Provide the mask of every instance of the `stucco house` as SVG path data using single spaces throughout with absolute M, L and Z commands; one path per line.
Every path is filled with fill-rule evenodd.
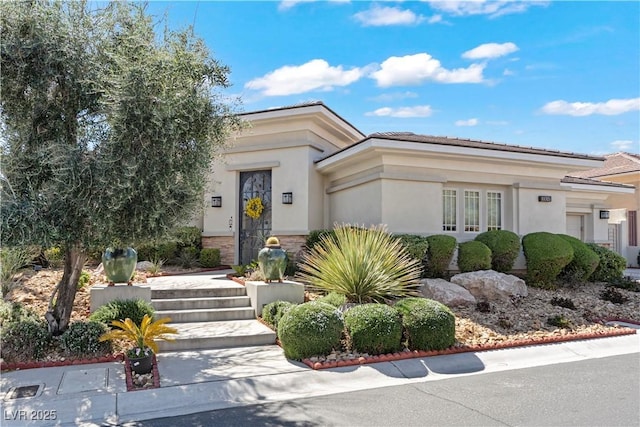
M 474 239 L 479 232 L 495 229 L 511 230 L 522 236 L 537 231 L 571 234 L 585 241 L 611 246 L 607 216 L 615 200 L 634 197 L 634 187 L 625 183 L 602 182 L 594 179 L 577 177 L 578 172 L 603 166 L 605 158 L 588 155 L 462 139 L 401 133 L 377 133 L 367 136 L 321 102 L 242 114 L 250 126 L 231 140 L 230 147 L 213 166 L 203 214 L 197 221 L 203 232 L 203 246 L 220 248 L 223 264 L 246 264 L 255 258 L 267 235 L 277 235 L 285 249 L 296 253 L 304 244 L 306 235 L 313 230 L 332 227 L 336 222 L 365 225 L 386 224 L 390 232 L 426 235 L 449 233 L 460 242 Z M 245 212 L 247 201 L 259 197 L 264 208 L 257 219 L 250 218 Z
M 628 265 L 638 267 L 638 255 L 640 251 L 640 230 L 638 226 L 638 214 L 640 210 L 640 192 L 636 191 L 634 195 L 622 194 L 611 195 L 608 201 L 611 207 L 609 222 L 609 240 L 614 250 L 627 258 Z M 605 162 L 599 167 L 571 174 L 575 177 L 586 178 L 634 186 L 636 189 L 640 188 L 640 155 L 622 152 L 605 155 Z

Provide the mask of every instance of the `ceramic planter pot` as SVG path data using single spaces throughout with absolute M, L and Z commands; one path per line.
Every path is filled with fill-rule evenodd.
M 147 374 L 151 372 L 152 368 L 153 357 L 153 353 L 149 354 L 149 355 L 137 358 L 129 358 L 129 363 L 131 370 L 137 374 Z
M 121 248 L 107 248 L 103 254 L 102 261 L 105 273 L 109 282 L 112 283 L 129 283 L 135 270 L 137 261 L 137 252 L 131 247 L 125 249 Z
M 265 278 L 265 282 L 269 283 L 274 280 L 282 283 L 287 264 L 287 252 L 280 247 L 279 240 L 275 237 L 270 237 L 267 242 L 265 247 L 259 251 L 258 258 L 259 267 Z

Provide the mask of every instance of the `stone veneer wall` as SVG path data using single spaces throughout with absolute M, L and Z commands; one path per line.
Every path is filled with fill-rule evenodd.
M 234 264 L 234 259 L 235 249 L 234 240 L 235 240 L 234 236 L 212 236 L 208 237 L 202 237 L 202 248 L 216 248 L 220 249 L 221 259 L 221 264 L 226 265 L 230 265 Z
M 231 265 L 235 263 L 235 238 L 232 236 L 211 236 L 207 237 L 202 237 L 202 248 L 216 248 L 220 249 L 221 257 L 221 263 L 227 265 Z M 303 248 L 306 242 L 306 235 L 285 235 L 283 236 L 277 236 L 280 242 L 282 248 L 289 252 L 290 254 L 297 255 Z

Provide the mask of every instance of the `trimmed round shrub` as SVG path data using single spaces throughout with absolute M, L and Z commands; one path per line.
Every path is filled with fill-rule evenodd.
M 199 261 L 201 266 L 207 268 L 211 268 L 218 267 L 221 263 L 221 258 L 220 249 L 216 248 L 203 248 L 200 252 L 200 257 Z
M 108 330 L 107 326 L 103 323 L 91 321 L 88 322 L 80 321 L 70 323 L 68 328 L 60 337 L 60 341 L 62 348 L 67 355 L 85 358 L 104 355 L 110 353 L 111 349 L 111 341 L 99 341 L 100 336 L 106 333 Z
M 350 339 L 351 346 L 354 350 L 371 354 L 384 354 L 397 351 L 401 348 L 402 334 L 402 323 L 400 314 L 396 308 L 383 304 L 377 304 L 364 304 L 353 307 L 344 314 L 344 322 L 347 333 Z
M 493 230 L 481 233 L 474 239 L 483 243 L 491 249 L 491 269 L 504 273 L 511 271 L 519 254 L 521 246 L 520 237 L 514 232 L 506 230 Z
M 527 284 L 533 286 L 545 289 L 557 289 L 556 279 L 565 266 L 571 262 L 574 256 L 574 252 L 571 244 L 556 234 L 545 232 L 534 232 L 524 236 L 522 242 L 527 264 Z
M 338 308 L 347 303 L 347 299 L 345 295 L 335 292 L 331 292 L 316 300 L 318 301 L 326 303 Z
M 590 243 L 586 245 L 599 256 L 599 263 L 590 278 L 592 281 L 601 282 L 609 282 L 617 280 L 623 277 L 623 274 L 626 267 L 626 259 L 620 255 L 609 249 L 598 245 L 594 243 Z
M 452 346 L 455 342 L 455 316 L 448 307 L 436 301 L 423 298 L 407 298 L 396 302 L 395 307 L 402 316 L 402 323 L 406 339 L 408 348 L 412 350 L 441 350 Z
M 474 240 L 460 243 L 458 247 L 458 266 L 461 272 L 469 272 L 481 270 L 487 270 L 491 269 L 491 249 L 482 242 Z
M 572 246 L 574 253 L 573 260 L 567 265 L 565 267 L 560 274 L 560 277 L 564 280 L 571 283 L 581 283 L 587 281 L 596 269 L 600 261 L 599 256 L 583 242 L 572 236 L 561 234 L 559 236 L 568 242 Z
M 266 323 L 273 329 L 277 332 L 279 321 L 289 309 L 290 309 L 297 304 L 286 301 L 275 301 L 264 306 L 262 310 L 262 320 Z
M 112 321 L 116 320 L 123 321 L 129 317 L 136 325 L 140 325 L 145 314 L 152 318 L 155 311 L 152 305 L 147 301 L 140 299 L 127 299 L 125 300 L 114 300 L 98 308 L 95 312 L 90 315 L 89 320 L 102 323 L 110 327 Z
M 202 233 L 199 227 L 191 226 L 186 226 L 184 227 L 180 227 L 173 233 L 177 241 L 178 249 L 181 249 L 187 247 L 194 247 L 198 250 L 202 249 L 201 244 L 201 237 Z
M 457 242 L 455 237 L 447 235 L 433 235 L 427 237 L 428 246 L 426 259 L 424 264 L 425 268 L 424 273 L 426 277 L 435 278 L 443 278 L 448 270 L 456 248 Z
M 398 238 L 409 254 L 411 256 L 415 259 L 421 261 L 425 259 L 429 245 L 427 238 L 422 236 L 409 234 L 400 234 L 398 235 L 394 235 L 394 237 Z
M 294 306 L 285 313 L 278 323 L 278 336 L 285 355 L 288 359 L 301 360 L 312 356 L 329 354 L 334 349 L 340 347 L 341 339 L 344 326 L 342 315 L 335 307 L 325 303 L 313 301 Z
M 26 319 L 16 322 L 12 322 L 2 328 L 0 332 L 0 340 L 2 344 L 0 351 L 1 357 L 7 362 L 41 359 L 46 353 L 50 346 L 51 340 L 51 336 L 48 331 L 47 323 L 41 320 Z

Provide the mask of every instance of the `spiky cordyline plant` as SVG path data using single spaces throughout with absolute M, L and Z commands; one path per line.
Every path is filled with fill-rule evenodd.
M 378 226 L 367 229 L 348 225 L 343 225 L 335 228 L 335 238 L 325 235 L 309 253 L 304 255 L 298 275 L 299 279 L 308 282 L 317 289 L 329 292 L 333 291 L 345 295 L 350 302 L 377 302 L 409 296 L 416 295 L 418 283 L 421 273 L 421 266 L 419 261 L 412 258 L 398 239 L 390 235 L 384 226 Z
M 114 329 L 102 335 L 99 339 L 99 341 L 122 339 L 129 341 L 136 347 L 142 350 L 149 347 L 154 353 L 158 353 L 158 347 L 155 340 L 175 341 L 174 339 L 167 336 L 167 334 L 177 334 L 177 330 L 164 324 L 172 320 L 167 317 L 159 319 L 153 322 L 149 315 L 145 314 L 139 328 L 130 318 L 126 318 L 124 322 L 116 320 L 112 321 L 112 325 L 120 329 Z

